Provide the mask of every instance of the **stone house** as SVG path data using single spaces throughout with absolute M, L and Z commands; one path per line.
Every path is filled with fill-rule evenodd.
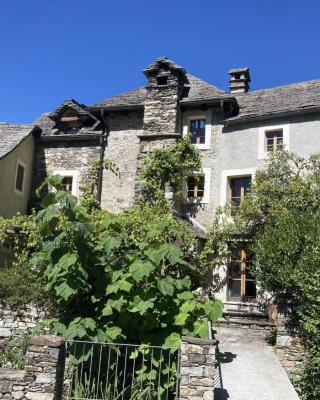
M 113 212 L 119 212 L 131 206 L 138 187 L 137 173 L 146 154 L 156 147 L 169 146 L 183 135 L 190 134 L 191 140 L 201 151 L 203 168 L 198 181 L 191 178 L 183 184 L 183 195 L 178 209 L 184 214 L 202 236 L 210 225 L 216 207 L 230 201 L 236 206 L 248 190 L 258 168 L 262 166 L 269 151 L 273 151 L 281 146 L 304 157 L 320 151 L 320 80 L 311 81 L 263 90 L 249 91 L 250 73 L 248 68 L 230 70 L 230 93 L 226 92 L 186 72 L 183 68 L 167 58 L 158 58 L 143 71 L 147 81 L 145 86 L 133 90 L 88 106 L 71 99 L 65 101 L 53 112 L 44 114 L 34 122 L 38 129 L 34 141 L 35 149 L 29 152 L 34 155 L 32 182 L 32 193 L 46 175 L 59 174 L 64 177 L 64 186 L 76 196 L 80 195 L 82 181 L 86 176 L 93 161 L 113 160 L 120 170 L 120 178 L 109 171 L 102 171 L 99 178 L 98 195 L 103 209 Z M 244 243 L 236 256 L 232 271 L 228 265 L 221 266 L 221 275 L 226 283 L 218 294 L 230 307 L 248 303 L 255 304 L 258 295 L 255 282 L 248 274 L 246 266 L 249 261 Z M 30 206 L 34 205 L 35 198 L 30 195 Z

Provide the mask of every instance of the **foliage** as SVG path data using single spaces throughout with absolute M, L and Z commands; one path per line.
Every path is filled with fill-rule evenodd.
M 143 187 L 143 195 L 140 199 L 141 202 L 146 202 L 151 205 L 156 205 L 166 207 L 167 203 L 165 197 L 165 189 L 166 185 L 170 185 L 176 193 L 178 192 L 184 179 L 185 179 L 193 173 L 201 170 L 201 159 L 200 154 L 196 147 L 190 143 L 190 138 L 187 136 L 178 140 L 174 145 L 164 148 L 155 148 L 143 162 L 143 168 L 141 172 L 141 176 Z
M 0 266 L 0 287 L 1 299 L 11 304 L 47 303 L 47 295 L 44 294 L 43 287 L 43 283 L 36 269 L 28 264 L 29 257 L 31 252 L 35 251 L 38 247 L 40 237 L 36 228 L 33 215 L 25 216 L 18 214 L 9 219 L 0 218 L 0 245 L 4 245 L 11 250 L 13 256 L 9 264 L 5 267 Z
M 302 335 L 309 350 L 309 357 L 305 366 L 299 386 L 303 389 L 302 398 L 306 400 L 320 399 L 319 361 L 320 355 L 320 255 L 319 245 L 320 225 L 320 155 L 315 155 L 305 159 L 284 151 L 279 151 L 271 156 L 263 169 L 257 172 L 256 180 L 252 186 L 251 191 L 245 198 L 238 210 L 233 210 L 233 220 L 220 225 L 216 223 L 211 235 L 232 239 L 249 236 L 252 240 L 252 248 L 255 259 L 253 266 L 253 271 L 261 287 L 276 295 L 286 293 L 292 297 L 296 305 Z
M 32 260 L 42 271 L 47 282 L 45 289 L 53 295 L 60 309 L 60 318 L 47 321 L 51 328 L 69 339 L 76 338 L 111 342 L 121 339 L 133 343 L 141 343 L 164 344 L 172 349 L 179 346 L 181 333 L 202 337 L 208 337 L 208 327 L 207 318 L 214 322 L 221 316 L 222 307 L 220 302 L 207 299 L 198 299 L 196 294 L 190 290 L 191 284 L 190 273 L 196 269 L 190 262 L 190 250 L 186 251 L 181 245 L 182 241 L 181 229 L 176 229 L 176 223 L 165 219 L 153 222 L 144 235 L 135 234 L 131 224 L 124 218 L 101 212 L 100 218 L 91 219 L 84 208 L 77 204 L 76 198 L 61 189 L 61 177 L 51 177 L 48 181 L 55 189 L 42 200 L 43 209 L 35 217 L 41 237 L 42 247 Z
M 0 368 L 23 369 L 25 365 L 26 358 L 27 344 L 29 339 L 29 335 L 25 335 L 19 337 L 11 338 L 1 342 L 0 345 Z
M 88 212 L 100 209 L 100 205 L 96 195 L 98 185 L 100 169 L 110 171 L 116 175 L 116 176 L 120 176 L 120 172 L 118 167 L 113 161 L 106 159 L 108 160 L 103 160 L 102 165 L 99 160 L 95 160 L 92 164 L 85 179 L 82 183 L 80 187 L 82 193 L 81 196 L 81 205 L 86 208 Z

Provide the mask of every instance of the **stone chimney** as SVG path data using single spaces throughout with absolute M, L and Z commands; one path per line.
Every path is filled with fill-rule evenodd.
M 144 131 L 150 133 L 166 134 L 179 133 L 180 121 L 179 101 L 182 95 L 185 84 L 189 83 L 184 69 L 166 57 L 162 57 L 157 59 L 143 71 L 148 80 L 146 97 L 144 105 Z
M 229 70 L 230 80 L 230 93 L 245 93 L 249 91 L 249 83 L 251 82 L 249 68 L 245 68 L 233 69 Z

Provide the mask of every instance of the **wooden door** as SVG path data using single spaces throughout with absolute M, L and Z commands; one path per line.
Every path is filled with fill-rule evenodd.
M 251 300 L 256 298 L 256 283 L 254 277 L 250 273 L 249 269 L 250 263 L 250 255 L 248 249 L 248 243 L 242 243 L 237 246 L 233 250 L 229 259 L 228 268 L 228 299 L 235 301 L 244 301 Z

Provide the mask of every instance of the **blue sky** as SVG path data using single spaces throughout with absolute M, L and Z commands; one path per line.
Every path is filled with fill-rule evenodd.
M 181 65 L 189 72 L 225 90 L 228 86 L 227 69 L 246 66 L 250 67 L 252 80 L 251 89 L 276 86 L 294 82 L 320 78 L 320 53 L 319 49 L 320 29 L 320 2 L 316 0 L 244 0 L 240 2 L 233 0 L 120 0 L 116 1 L 102 0 L 2 0 L 0 7 L 1 18 L 0 31 L 0 121 L 29 123 L 42 113 L 53 109 L 66 98 L 74 98 L 86 104 L 93 103 L 144 84 L 145 80 L 141 70 L 158 56 L 167 56 Z

